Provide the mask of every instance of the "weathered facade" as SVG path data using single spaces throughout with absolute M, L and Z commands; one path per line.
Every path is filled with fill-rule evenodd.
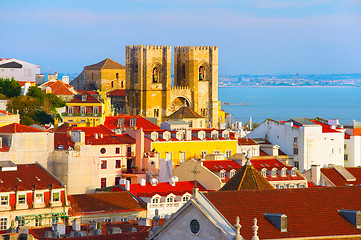
M 174 48 L 174 81 L 172 84 L 171 71 L 171 46 L 148 46 L 138 45 L 136 46 L 126 46 L 126 87 L 128 94 L 127 111 L 132 114 L 141 114 L 147 117 L 157 117 L 159 123 L 165 119 L 169 115 L 184 105 L 188 106 L 196 112 L 205 117 L 208 126 L 213 127 L 217 127 L 218 123 L 218 47 L 207 47 L 183 46 Z

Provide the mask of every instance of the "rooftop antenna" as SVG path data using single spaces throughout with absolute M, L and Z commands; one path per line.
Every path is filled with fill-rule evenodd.
M 197 184 L 196 177 L 197 173 L 199 173 L 201 172 L 197 171 L 196 166 L 198 165 L 195 165 L 194 169 L 190 172 L 194 174 L 194 188 L 197 188 Z

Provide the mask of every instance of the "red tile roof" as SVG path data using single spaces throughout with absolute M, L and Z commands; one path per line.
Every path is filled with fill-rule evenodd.
M 321 173 L 325 176 L 336 186 L 344 186 L 347 184 L 360 185 L 361 183 L 361 167 L 346 167 L 345 169 L 353 175 L 356 179 L 356 181 L 348 181 L 333 168 L 321 168 Z
M 73 87 L 68 84 L 65 83 L 60 80 L 55 80 L 57 81 L 51 81 L 47 82 L 42 85 L 41 86 L 44 93 L 46 93 L 46 88 L 49 87 L 51 88 L 51 93 L 55 94 L 56 95 L 74 95 L 79 93 L 73 88 Z
M 238 141 L 238 145 L 260 145 L 256 142 L 251 138 L 239 138 Z
M 232 160 L 205 160 L 207 161 L 202 161 L 204 167 L 208 168 L 210 171 L 215 172 L 219 172 L 222 170 L 229 171 L 233 169 L 237 170 L 242 167 L 241 165 L 236 162 Z
M 186 193 L 188 193 L 192 194 L 194 186 L 194 181 L 180 181 L 175 183 L 175 186 L 173 186 L 167 182 L 161 182 L 154 186 L 148 183 L 147 182 L 145 186 L 143 186 L 139 184 L 130 184 L 130 192 L 137 197 L 146 196 L 150 197 L 155 195 L 156 194 L 163 196 L 166 196 L 172 193 L 176 195 L 182 195 Z M 206 191 L 206 190 L 201 184 L 197 183 L 197 185 L 200 191 Z M 120 188 L 113 188 L 113 191 L 120 191 L 124 190 Z
M 361 187 L 337 187 L 335 188 L 311 188 L 297 189 L 233 191 L 211 192 L 204 194 L 225 218 L 233 225 L 238 215 L 240 217 L 241 229 L 241 235 L 246 239 L 251 239 L 253 235 L 252 227 L 254 218 L 257 218 L 259 228 L 258 235 L 260 239 L 294 238 L 299 237 L 348 235 L 361 234 L 361 229 L 358 229 L 343 217 L 338 211 L 339 209 L 360 210 L 361 202 Z M 264 213 L 279 213 L 287 215 L 287 232 L 282 232 L 276 227 L 265 217 Z
M 107 93 L 108 96 L 126 96 L 126 90 L 121 89 L 118 89 L 114 90 L 110 92 Z
M 100 103 L 102 102 L 95 98 L 93 96 L 86 92 L 87 93 L 79 94 L 81 95 L 77 95 L 70 101 L 68 102 L 70 103 Z M 86 101 L 82 101 L 82 96 L 84 95 L 88 96 L 86 97 Z
M 138 116 L 126 114 L 121 114 L 117 116 L 107 116 L 105 120 L 104 125 L 110 129 L 117 129 L 118 127 L 118 119 L 124 119 L 124 128 L 130 127 L 130 120 L 132 119 L 136 119 L 136 126 L 139 130 L 139 128 L 143 128 L 144 131 L 149 130 L 157 130 L 161 128 L 143 117 L 139 115 Z
M 55 132 L 54 135 L 54 148 L 57 149 L 69 149 L 69 147 L 73 148 L 74 150 L 74 144 L 71 140 L 71 137 L 66 133 L 68 132 Z
M 316 120 L 308 119 L 312 122 L 321 126 L 322 128 L 322 133 L 338 133 L 342 132 L 338 130 L 340 130 L 340 128 L 337 128 L 333 129 L 332 130 L 331 125 L 326 124 L 322 122 Z
M 6 111 L 0 110 L 0 114 L 7 115 L 15 115 L 13 113 Z
M 42 130 L 28 126 L 16 123 L 13 123 L 2 127 L 0 127 L 0 133 L 13 133 L 30 132 L 49 132 L 45 130 Z
M 103 135 L 102 139 L 98 134 L 98 138 L 96 140 L 95 136 L 86 136 L 85 141 L 86 144 L 89 145 L 104 145 L 123 144 L 135 144 L 136 141 L 133 138 L 126 134 L 120 134 L 116 135 L 115 134 L 111 135 Z
M 125 191 L 123 192 L 108 192 L 88 194 L 70 195 L 68 199 L 70 204 L 69 214 L 74 215 L 92 214 L 102 212 L 119 212 L 140 211 L 144 211 L 146 210 L 143 205 L 138 202 L 129 192 Z
M 21 191 L 29 190 L 30 192 L 35 185 L 35 189 L 49 189 L 51 183 L 53 188 L 62 188 L 61 184 L 48 172 L 38 164 L 17 164 L 17 171 L 0 171 L 0 179 L 3 181 L 0 181 L 0 191 L 5 192 L 14 191 L 16 187 Z M 17 180 L 20 179 L 21 181 Z

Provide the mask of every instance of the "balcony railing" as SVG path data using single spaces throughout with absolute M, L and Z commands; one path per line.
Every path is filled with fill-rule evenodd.
M 71 116 L 69 117 L 75 116 L 90 117 L 100 117 L 103 115 L 100 113 L 96 114 L 92 113 L 71 113 L 73 114 L 65 113 L 60 114 L 63 116 Z
M 154 211 L 156 209 L 160 210 L 164 210 L 168 209 L 172 211 L 172 210 L 176 210 L 183 206 L 185 202 L 171 202 L 167 203 L 147 203 L 147 210 L 150 211 Z

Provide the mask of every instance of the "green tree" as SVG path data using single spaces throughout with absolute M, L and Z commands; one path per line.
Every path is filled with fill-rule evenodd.
M 29 89 L 27 94 L 25 95 L 32 97 L 36 99 L 42 104 L 44 103 L 44 99 L 45 95 L 41 89 L 35 86 L 31 86 Z
M 12 79 L 6 78 L 0 78 L 0 93 L 5 95 L 9 98 L 19 96 L 21 93 L 21 84 L 17 81 L 15 81 L 13 77 Z
M 17 96 L 19 97 L 15 97 L 11 98 L 7 104 L 7 110 L 11 112 L 15 112 L 19 111 L 19 113 L 21 116 L 22 117 L 27 115 L 28 116 L 32 113 L 36 112 L 36 111 L 41 109 L 41 105 L 38 100 L 32 97 L 26 96 Z

